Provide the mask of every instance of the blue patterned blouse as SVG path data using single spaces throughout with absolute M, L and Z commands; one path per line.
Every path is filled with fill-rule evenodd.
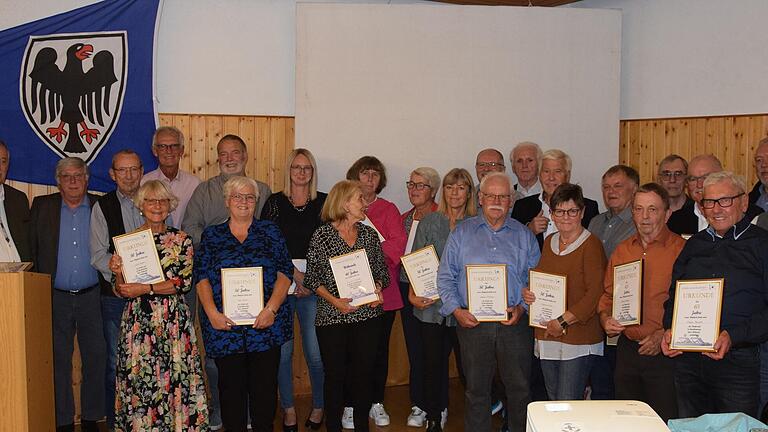
M 249 229 L 247 238 L 242 244 L 231 232 L 227 222 L 206 228 L 202 235 L 201 242 L 196 254 L 194 270 L 195 280 L 208 279 L 212 287 L 214 301 L 218 310 L 222 311 L 221 268 L 255 267 L 260 265 L 263 269 L 264 302 L 268 301 L 272 294 L 278 271 L 292 280 L 293 265 L 284 239 L 277 225 L 272 222 L 254 219 Z M 215 330 L 204 312 L 200 314 L 202 331 L 207 355 L 213 358 L 218 358 L 235 353 L 260 352 L 276 347 L 293 338 L 293 319 L 288 307 L 285 303 L 279 309 L 273 325 L 268 328 L 259 330 L 248 326 L 235 326 L 229 331 Z

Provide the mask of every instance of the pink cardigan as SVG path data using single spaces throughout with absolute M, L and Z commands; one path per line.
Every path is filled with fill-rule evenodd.
M 398 281 L 399 281 L 400 258 L 404 252 L 407 241 L 407 237 L 397 207 L 391 202 L 379 197 L 369 205 L 366 213 L 369 219 L 385 239 L 381 244 L 385 256 L 385 260 L 390 276 L 390 284 L 383 289 L 384 311 L 400 310 L 404 304 L 400 294 Z

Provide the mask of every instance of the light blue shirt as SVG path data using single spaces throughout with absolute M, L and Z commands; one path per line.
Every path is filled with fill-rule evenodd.
M 91 209 L 87 195 L 76 208 L 71 208 L 62 200 L 60 216 L 59 238 L 57 260 L 57 270 L 54 283 L 54 288 L 66 291 L 81 290 L 98 284 L 98 272 L 90 265 L 90 252 L 89 245 Z
M 466 220 L 457 226 L 450 235 L 441 259 L 437 277 L 438 289 L 443 305 L 439 312 L 444 316 L 449 316 L 458 308 L 467 308 L 466 264 L 505 264 L 507 271 L 508 307 L 522 304 L 527 311 L 527 305 L 522 301 L 521 289 L 528 285 L 528 271 L 537 265 L 541 255 L 536 238 L 528 228 L 511 218 L 506 218 L 503 227 L 494 231 L 486 221 L 484 216 L 480 215 Z

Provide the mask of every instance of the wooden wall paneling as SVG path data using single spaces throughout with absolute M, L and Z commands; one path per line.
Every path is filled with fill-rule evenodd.
M 187 170 L 200 178 L 205 178 L 207 156 L 206 127 L 206 117 L 199 115 L 192 115 L 190 123 L 190 131 L 187 140 L 189 148 L 186 150 L 184 158 L 188 163 Z
M 621 122 L 619 128 L 619 143 L 618 160 L 620 164 L 629 165 L 629 137 L 628 137 L 630 125 L 629 123 Z
M 219 141 L 225 134 L 222 116 L 206 116 L 205 121 L 206 125 L 205 130 L 205 156 L 206 154 L 204 169 L 201 176 L 202 179 L 208 179 L 218 174 L 219 172 L 217 159 L 218 159 L 217 151 L 216 147 Z
M 257 171 L 261 171 L 265 173 L 268 180 L 262 180 L 269 184 L 272 191 L 277 190 L 269 180 L 270 170 L 273 166 L 270 156 L 273 152 L 269 147 L 273 146 L 271 130 L 272 119 L 263 117 L 255 119 L 255 133 L 256 151 L 251 155 L 253 166 L 251 172 Z

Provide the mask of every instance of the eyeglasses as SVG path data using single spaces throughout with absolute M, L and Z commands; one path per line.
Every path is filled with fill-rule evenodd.
M 668 181 L 672 180 L 673 178 L 676 180 L 681 178 L 685 176 L 685 173 L 681 171 L 669 171 L 665 170 L 660 173 L 660 177 L 665 180 Z
M 476 162 L 476 167 L 489 168 L 494 168 L 499 167 L 504 168 L 504 163 L 500 162 Z
M 410 181 L 406 181 L 406 188 L 410 190 L 415 189 L 420 191 L 425 189 L 426 188 L 431 188 L 431 185 L 424 183 L 418 183 Z
M 688 176 L 686 179 L 688 183 L 697 184 L 704 181 L 708 175 L 707 173 L 706 175 L 695 177 L 697 176 Z
M 160 151 L 175 151 L 181 148 L 181 146 L 178 142 L 174 144 L 156 144 L 155 147 Z
M 572 208 L 568 209 L 553 209 L 551 212 L 553 216 L 560 217 L 564 217 L 566 214 L 571 217 L 577 217 L 581 211 L 583 209 L 577 208 Z
M 305 166 L 297 165 L 291 165 L 290 168 L 292 171 L 304 173 L 308 173 L 313 171 L 313 167 L 310 165 Z
M 718 199 L 701 199 L 701 206 L 706 209 L 710 209 L 714 208 L 716 203 L 722 208 L 732 207 L 734 199 L 746 194 L 741 192 L 740 194 L 728 197 L 722 197 Z
M 231 194 L 230 197 L 233 201 L 240 203 L 245 202 L 251 204 L 255 203 L 256 201 L 256 196 L 253 194 Z
M 481 192 L 484 198 L 488 199 L 492 201 L 509 201 L 511 198 L 511 194 L 492 194 Z
M 130 172 L 132 174 L 138 174 L 141 170 L 143 168 L 134 166 L 132 167 L 112 168 L 114 172 L 116 172 L 118 175 L 123 176 Z
M 149 205 L 155 206 L 160 205 L 169 205 L 171 200 L 167 199 L 160 199 L 144 198 L 144 202 Z
M 81 173 L 79 174 L 72 174 L 74 175 L 66 174 L 62 174 L 58 177 L 61 182 L 64 183 L 73 182 L 71 181 L 78 182 L 83 181 L 85 178 L 85 174 Z

